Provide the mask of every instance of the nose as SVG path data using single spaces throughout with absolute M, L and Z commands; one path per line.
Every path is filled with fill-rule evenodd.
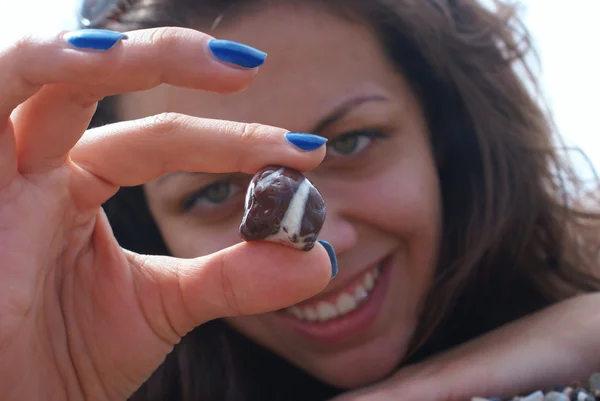
M 319 236 L 319 239 L 323 239 L 332 244 L 337 254 L 340 255 L 356 246 L 358 239 L 358 234 L 355 226 L 343 212 L 343 206 L 340 202 L 336 200 L 328 202 L 328 198 L 324 197 L 327 209 L 325 222 Z

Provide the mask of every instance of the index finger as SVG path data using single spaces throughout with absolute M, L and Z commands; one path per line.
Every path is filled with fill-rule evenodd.
M 16 107 L 21 105 L 14 118 L 20 172 L 35 172 L 37 165 L 45 167 L 62 164 L 67 154 L 84 132 L 93 114 L 97 102 L 104 97 L 121 93 L 150 89 L 163 83 L 216 92 L 233 92 L 245 88 L 252 80 L 266 55 L 258 50 L 237 43 L 215 40 L 210 36 L 192 29 L 176 28 L 156 28 L 125 33 L 86 31 L 74 33 L 63 33 L 47 41 L 27 39 L 0 54 L 0 86 L 3 90 L 0 106 L 0 119 L 7 119 Z M 106 49 L 113 41 L 113 46 L 105 50 L 98 50 L 102 43 Z
M 259 169 L 269 165 L 286 166 L 303 172 L 313 169 L 319 165 L 326 155 L 325 138 L 310 134 L 289 132 L 281 128 L 258 124 L 200 118 L 173 113 L 165 113 L 142 119 L 111 124 L 89 130 L 70 153 L 71 161 L 77 166 L 72 180 L 72 193 L 77 195 L 78 203 L 96 208 L 114 194 L 118 187 L 141 185 L 169 173 L 176 172 L 227 173 L 237 172 L 255 174 Z

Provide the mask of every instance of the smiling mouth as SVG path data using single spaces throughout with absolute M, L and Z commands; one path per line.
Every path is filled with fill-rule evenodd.
M 379 262 L 377 266 L 367 271 L 347 287 L 327 297 L 327 299 L 294 306 L 284 309 L 286 313 L 301 321 L 317 323 L 322 322 L 327 322 L 342 318 L 358 308 L 369 299 L 370 294 L 372 293 L 383 268 L 383 262 Z

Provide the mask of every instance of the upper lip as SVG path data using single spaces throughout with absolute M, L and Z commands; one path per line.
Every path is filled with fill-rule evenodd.
M 308 299 L 297 304 L 297 306 L 302 306 L 303 304 L 310 303 L 321 300 L 326 298 L 332 294 L 337 292 L 345 288 L 360 277 L 360 276 L 373 269 L 380 263 L 387 258 L 391 254 L 386 254 L 386 255 L 378 259 L 374 262 L 370 264 L 366 267 L 360 270 L 356 273 L 342 281 L 336 281 L 334 286 L 328 286 L 326 291 L 320 293 Z

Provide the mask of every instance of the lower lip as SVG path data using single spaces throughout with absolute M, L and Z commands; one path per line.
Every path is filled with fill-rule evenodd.
M 332 343 L 336 343 L 350 339 L 355 336 L 366 330 L 374 323 L 383 304 L 389 287 L 389 279 L 391 274 L 392 256 L 387 256 L 382 263 L 382 269 L 373 289 L 369 294 L 368 298 L 356 309 L 341 317 L 330 321 L 320 322 L 312 322 L 300 320 L 290 315 L 288 312 L 282 311 L 276 314 L 281 320 L 285 324 L 301 335 L 309 340 L 326 344 Z

